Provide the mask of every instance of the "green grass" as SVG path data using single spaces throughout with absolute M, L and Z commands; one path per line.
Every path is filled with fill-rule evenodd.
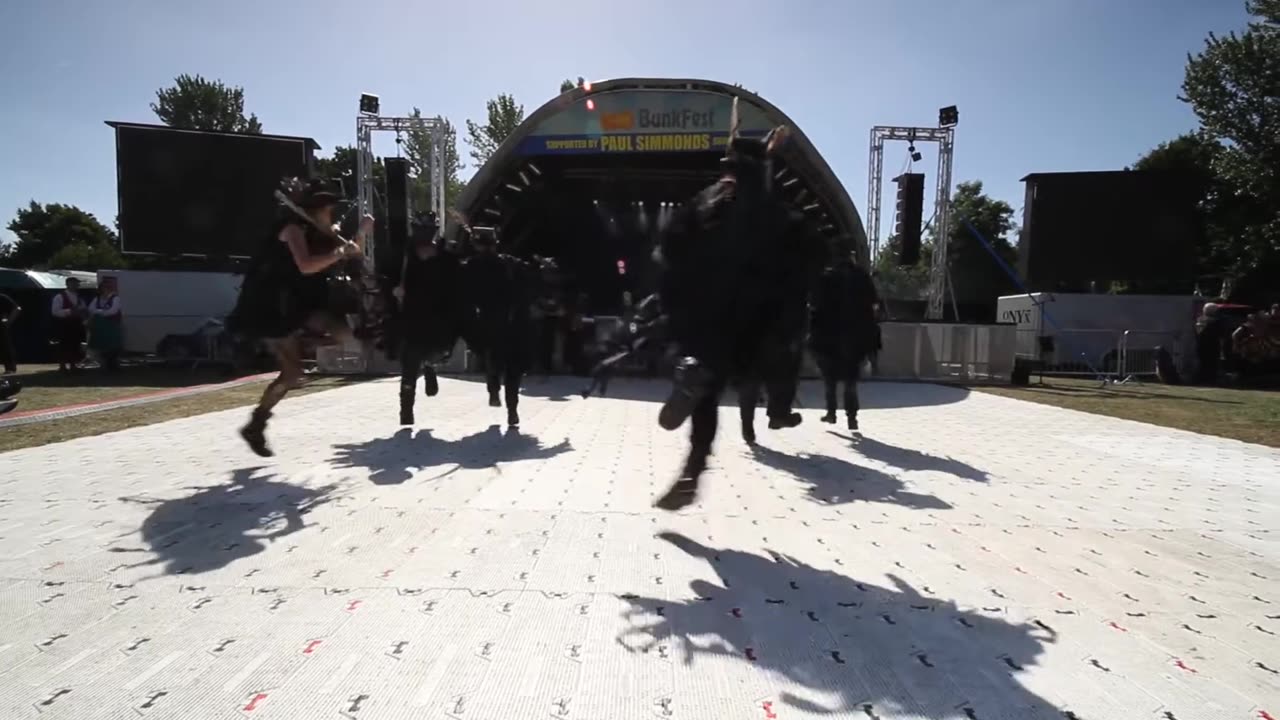
M 1046 378 L 1043 385 L 983 387 L 972 388 L 978 391 L 1070 409 L 1143 422 L 1280 448 L 1280 392 L 1260 390 L 1162 385 L 1158 384 L 1100 385 L 1097 381 L 1060 378 Z
M 0 452 L 4 452 L 112 432 L 210 412 L 255 405 L 268 381 L 263 380 L 234 387 L 54 420 L 38 422 L 0 429 Z M 29 370 L 19 377 L 25 386 L 20 395 L 19 412 L 81 403 L 107 401 L 166 389 L 227 381 L 230 377 L 218 371 L 169 370 L 156 368 L 127 369 L 105 380 L 97 371 L 84 371 L 77 375 L 60 376 L 55 369 L 52 373 L 38 369 Z M 364 381 L 357 377 L 313 376 L 303 387 L 291 392 L 289 398 Z

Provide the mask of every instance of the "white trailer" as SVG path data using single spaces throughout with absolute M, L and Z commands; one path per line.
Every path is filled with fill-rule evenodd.
M 1033 293 L 1000 297 L 997 306 L 997 321 L 1013 323 L 1017 326 L 1016 350 L 1018 357 L 1044 361 L 1047 370 L 1060 369 L 1082 372 L 1101 371 L 1109 373 L 1146 374 L 1154 371 L 1155 347 L 1167 349 L 1182 372 L 1189 372 L 1194 362 L 1195 320 L 1205 299 L 1191 296 L 1128 295 L 1055 293 Z
M 169 335 L 185 335 L 195 332 L 210 319 L 223 320 L 234 308 L 242 280 L 242 275 L 229 273 L 156 271 L 105 270 L 99 272 L 99 281 L 106 276 L 117 278 L 122 308 L 125 351 L 131 353 L 157 353 L 160 340 Z

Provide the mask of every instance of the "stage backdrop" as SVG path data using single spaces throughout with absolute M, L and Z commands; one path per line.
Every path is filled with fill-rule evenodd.
M 553 115 L 537 126 L 521 144 L 518 151 L 526 155 L 606 153 L 724 151 L 728 139 L 732 100 L 725 95 L 700 91 L 619 90 L 589 95 L 593 107 L 588 108 L 586 102 L 579 102 Z M 761 110 L 747 102 L 739 100 L 740 134 L 746 137 L 761 137 L 770 129 L 769 121 Z
M 109 123 L 116 130 L 119 221 L 124 252 L 172 255 L 249 256 L 268 232 L 278 209 L 273 194 L 283 176 L 309 176 L 316 143 L 309 138 L 177 130 L 162 126 Z

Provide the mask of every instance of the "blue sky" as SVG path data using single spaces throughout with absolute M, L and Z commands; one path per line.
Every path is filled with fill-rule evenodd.
M 623 2 L 489 0 L 483 3 L 308 0 L 225 0 L 211 3 L 182 0 L 7 0 L 0 4 L 0 129 L 0 225 L 30 200 L 78 204 L 110 225 L 116 209 L 113 135 L 103 120 L 154 122 L 149 106 L 157 90 L 185 71 L 245 87 L 247 109 L 257 114 L 267 132 L 312 136 L 326 149 L 353 142 L 356 101 L 362 90 L 380 94 L 384 114 L 398 114 L 418 105 L 427 115 L 442 114 L 462 128 L 465 117 L 482 118 L 486 98 L 509 91 L 530 111 L 556 94 L 563 77 L 683 76 L 737 82 L 774 102 L 806 132 L 843 181 L 861 212 L 866 204 L 867 132 L 875 124 L 932 125 L 940 105 L 959 105 L 954 181 L 981 179 L 990 193 L 1022 207 L 1022 175 L 1037 172 L 1122 168 L 1157 143 L 1194 127 L 1196 118 L 1177 98 L 1186 54 L 1200 48 L 1205 34 L 1244 27 L 1243 0 L 793 0 L 789 2 L 678 0 Z M 886 151 L 886 177 L 901 170 L 906 148 L 892 145 Z M 926 154 L 924 169 L 932 176 L 934 159 Z M 390 138 L 376 152 L 395 152 Z

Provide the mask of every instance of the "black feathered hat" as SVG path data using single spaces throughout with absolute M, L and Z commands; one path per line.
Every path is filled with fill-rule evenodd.
M 282 183 L 282 189 L 292 202 L 301 208 L 309 210 L 330 205 L 336 205 L 344 199 L 340 192 L 335 191 L 332 184 L 323 178 L 315 178 L 305 181 L 298 178 L 286 178 Z

